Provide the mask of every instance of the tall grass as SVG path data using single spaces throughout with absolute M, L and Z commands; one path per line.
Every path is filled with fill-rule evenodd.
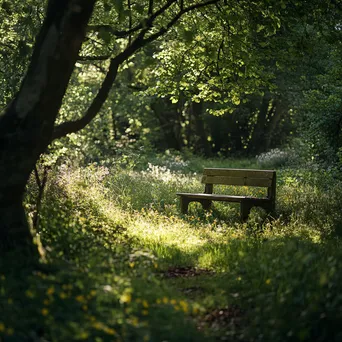
M 162 158 L 159 163 L 141 164 L 138 169 L 91 165 L 77 169 L 62 167 L 50 174 L 48 187 L 41 209 L 38 235 L 46 249 L 48 265 L 42 270 L 29 270 L 0 260 L 0 338 L 11 341 L 21 340 L 54 341 L 80 340 L 99 341 L 198 341 L 202 340 L 257 341 L 339 341 L 341 337 L 342 300 L 341 245 L 338 235 L 341 219 L 341 184 L 332 175 L 305 170 L 282 170 L 278 171 L 277 213 L 271 218 L 261 209 L 253 209 L 248 223 L 239 223 L 239 206 L 216 202 L 213 210 L 205 213 L 197 203 L 191 203 L 189 215 L 179 214 L 177 191 L 203 191 L 200 174 L 203 167 L 256 167 L 251 164 L 226 160 L 210 161 L 176 155 Z M 214 312 L 226 312 L 235 307 L 239 308 L 238 324 L 231 316 L 208 323 Z M 190 277 L 166 277 L 171 269 L 189 269 Z M 30 215 L 34 209 L 33 197 L 35 185 L 31 182 L 26 205 Z M 255 194 L 252 189 L 227 187 L 218 190 L 233 193 Z M 198 274 L 192 276 L 192 270 L 198 269 Z

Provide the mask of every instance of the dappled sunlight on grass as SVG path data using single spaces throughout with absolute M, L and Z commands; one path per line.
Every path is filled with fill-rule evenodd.
M 62 168 L 58 173 L 52 175 L 40 215 L 40 238 L 46 248 L 49 272 L 28 270 L 19 283 L 14 267 L 0 264 L 5 271 L 1 274 L 0 295 L 2 301 L 9 300 L 3 308 L 7 319 L 0 319 L 0 328 L 6 336 L 43 336 L 51 339 L 58 334 L 65 340 L 76 337 L 80 340 L 109 340 L 114 337 L 121 341 L 188 341 L 226 337 L 233 341 L 280 341 L 288 334 L 304 341 L 328 340 L 339 327 L 341 316 L 342 253 L 341 242 L 332 233 L 340 221 L 339 185 L 304 183 L 289 171 L 280 173 L 276 213 L 272 218 L 261 208 L 253 208 L 247 222 L 241 223 L 239 219 L 239 206 L 217 202 L 210 211 L 204 211 L 198 203 L 192 203 L 188 215 L 181 215 L 176 193 L 183 186 L 188 191 L 203 191 L 199 175 L 186 175 L 160 167 L 141 172 L 129 170 L 109 169 L 92 165 L 83 169 Z M 15 319 L 14 312 L 23 305 L 27 308 Z M 27 209 L 33 207 L 28 196 Z M 312 321 L 320 329 L 312 328 Z M 41 330 L 36 330 L 37 320 Z M 27 314 L 31 319 L 25 321 Z

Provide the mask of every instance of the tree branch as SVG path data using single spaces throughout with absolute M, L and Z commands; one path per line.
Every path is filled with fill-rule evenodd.
M 133 27 L 127 30 L 116 30 L 112 27 L 109 25 L 88 25 L 88 31 L 96 31 L 105 30 L 110 33 L 114 35 L 118 38 L 124 38 L 146 27 L 151 27 L 151 26 L 156 18 L 165 12 L 171 5 L 177 1 L 178 0 L 169 0 L 169 1 L 157 11 L 154 13 L 149 13 L 149 17 L 146 19 L 141 21 L 140 23 Z M 149 9 L 154 7 L 150 7 L 152 1 L 150 0 Z
M 164 34 L 173 26 L 174 26 L 177 21 L 185 14 L 196 9 L 197 9 L 213 4 L 217 3 L 221 0 L 210 0 L 205 2 L 197 4 L 192 5 L 185 8 L 177 13 L 172 20 L 171 19 L 167 25 L 162 27 L 159 31 L 145 39 L 144 40 L 144 45 L 150 42 L 155 40 Z
M 153 12 L 153 0 L 149 0 L 148 15 L 151 16 Z
M 91 122 L 94 117 L 98 114 L 107 98 L 117 75 L 118 69 L 120 65 L 142 47 L 166 33 L 183 15 L 193 10 L 207 6 L 216 3 L 221 0 L 211 0 L 195 5 L 189 6 L 178 12 L 168 24 L 157 32 L 145 39 L 144 38 L 146 34 L 153 25 L 154 20 L 165 12 L 171 5 L 178 0 L 170 0 L 157 11 L 151 15 L 145 23 L 144 27 L 130 45 L 123 51 L 114 58 L 112 58 L 108 72 L 96 96 L 83 117 L 77 120 L 63 123 L 55 127 L 52 139 L 53 140 L 66 136 L 67 134 L 74 133 L 82 129 Z

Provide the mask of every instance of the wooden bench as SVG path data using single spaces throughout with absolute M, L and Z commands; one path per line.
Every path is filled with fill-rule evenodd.
M 218 201 L 235 202 L 240 203 L 240 216 L 242 221 L 247 220 L 252 207 L 257 206 L 264 208 L 269 213 L 275 211 L 276 185 L 276 171 L 272 170 L 235 169 L 217 168 L 204 168 L 202 180 L 205 185 L 204 193 L 177 193 L 180 198 L 181 213 L 186 214 L 188 211 L 188 206 L 190 202 L 200 202 L 204 210 L 211 207 L 212 201 Z M 216 194 L 213 193 L 213 188 L 214 184 L 221 185 L 244 186 L 259 187 L 263 187 L 267 188 L 267 196 L 262 198 L 247 196 L 239 196 Z

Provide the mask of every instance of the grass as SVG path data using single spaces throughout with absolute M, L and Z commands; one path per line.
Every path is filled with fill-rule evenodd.
M 0 341 L 199 341 L 203 340 L 252 341 L 341 341 L 342 298 L 341 243 L 338 237 L 341 219 L 340 184 L 327 174 L 313 174 L 306 170 L 279 170 L 278 177 L 277 216 L 270 218 L 260 209 L 253 209 L 248 223 L 239 223 L 238 206 L 215 202 L 214 211 L 204 212 L 197 204 L 191 204 L 190 215 L 180 215 L 175 191 L 201 191 L 200 174 L 202 166 L 245 167 L 249 161 L 205 161 L 199 158 L 189 160 L 186 166 L 180 156 L 161 159 L 158 165 L 151 164 L 142 170 L 100 167 L 93 165 L 80 169 L 61 168 L 52 174 L 41 211 L 39 237 L 46 249 L 47 263 L 41 270 L 27 269 L 18 254 L 14 256 L 11 263 L 0 260 Z M 26 203 L 29 215 L 34 209 L 34 184 L 31 182 Z M 237 189 L 227 188 L 235 194 Z

